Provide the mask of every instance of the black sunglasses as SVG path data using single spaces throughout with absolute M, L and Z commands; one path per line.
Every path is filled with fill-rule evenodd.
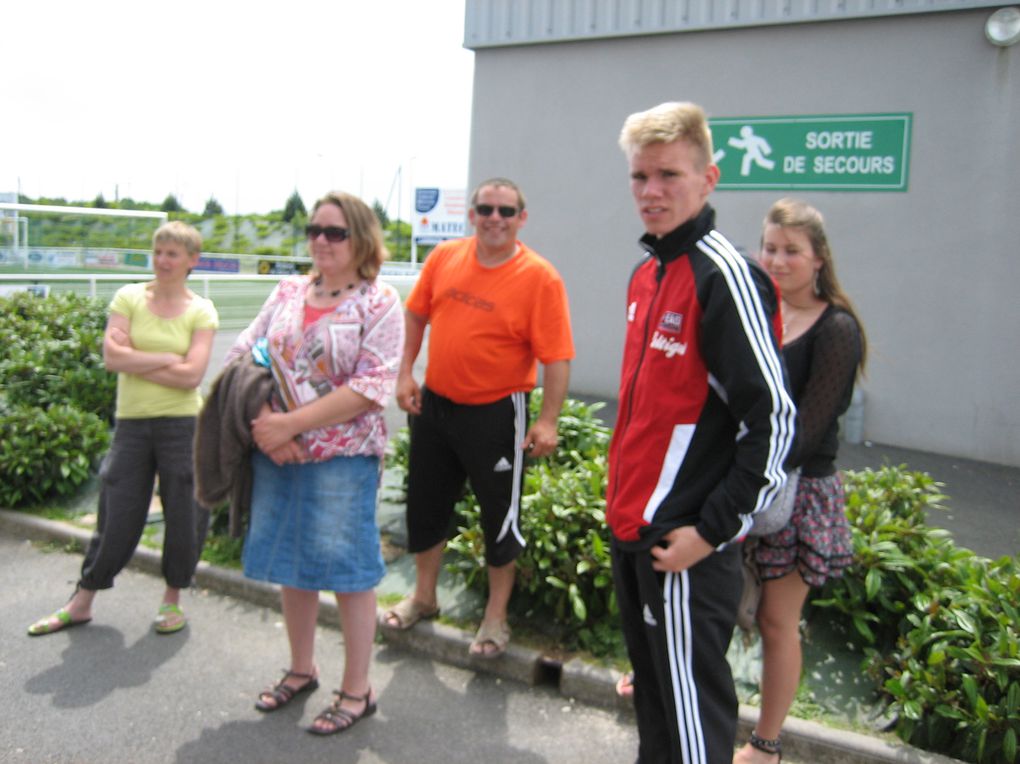
M 349 236 L 349 229 L 337 226 L 322 226 L 314 224 L 310 224 L 305 227 L 306 238 L 314 240 L 320 235 L 324 235 L 328 242 L 333 243 L 339 243 L 345 241 Z
M 498 210 L 500 217 L 505 218 L 511 218 L 518 214 L 518 210 L 515 206 L 504 205 L 496 206 L 489 204 L 476 204 L 474 208 L 476 213 L 483 217 L 488 217 L 492 215 L 494 211 Z

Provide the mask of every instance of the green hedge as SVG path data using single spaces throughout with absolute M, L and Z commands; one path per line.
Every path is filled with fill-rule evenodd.
M 72 494 L 88 479 L 97 461 L 109 446 L 109 426 L 94 414 L 66 405 L 56 405 L 45 409 L 22 406 L 0 411 L 0 506 L 10 507 L 39 502 L 54 495 L 65 496 Z
M 40 502 L 50 497 L 71 495 L 87 480 L 109 443 L 109 426 L 114 410 L 116 377 L 104 369 L 100 350 L 106 319 L 105 303 L 67 293 L 44 298 L 21 292 L 9 298 L 0 298 L 0 378 L 0 506 L 10 507 Z
M 19 293 L 9 298 L 0 298 L 0 335 L 5 339 L 0 345 L 0 390 L 9 406 L 49 407 L 60 404 L 71 405 L 112 422 L 116 390 L 116 377 L 105 369 L 102 357 L 102 343 L 107 313 L 105 302 L 66 293 L 40 298 L 27 293 Z
M 896 734 L 914 745 L 974 762 L 1016 762 L 1020 718 L 1020 556 L 991 561 L 955 546 L 947 532 L 926 525 L 926 512 L 944 498 L 932 477 L 899 466 L 847 474 L 847 515 L 853 531 L 855 563 L 848 576 L 830 583 L 812 604 L 836 614 L 865 656 L 864 666 L 893 715 Z

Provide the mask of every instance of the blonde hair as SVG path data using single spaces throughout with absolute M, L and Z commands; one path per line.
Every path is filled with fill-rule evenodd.
M 619 144 L 627 155 L 652 143 L 671 143 L 678 140 L 686 140 L 695 150 L 699 169 L 710 164 L 713 154 L 712 137 L 705 112 L 699 105 L 689 102 L 665 102 L 645 111 L 630 114 L 625 121 L 619 137 Z
M 815 292 L 819 299 L 843 309 L 853 317 L 859 329 L 861 341 L 861 356 L 860 369 L 863 374 L 867 353 L 867 341 L 863 325 L 850 299 L 841 286 L 836 275 L 834 261 L 825 230 L 823 216 L 817 209 L 803 201 L 792 198 L 783 198 L 774 203 L 767 213 L 763 222 L 763 228 L 768 225 L 777 225 L 783 228 L 793 228 L 803 231 L 808 237 L 814 254 L 823 263 L 816 273 Z
M 202 236 L 195 228 L 181 221 L 169 221 L 158 228 L 153 235 L 153 248 L 160 243 L 168 241 L 176 243 L 184 247 L 190 255 L 196 255 L 201 253 L 202 243 Z
M 347 224 L 351 249 L 359 276 L 367 280 L 373 280 L 378 274 L 389 253 L 385 246 L 382 228 L 378 218 L 372 209 L 356 196 L 342 191 L 331 191 L 314 203 L 312 215 L 325 204 L 333 204 L 342 211 Z M 319 274 L 312 268 L 313 277 Z

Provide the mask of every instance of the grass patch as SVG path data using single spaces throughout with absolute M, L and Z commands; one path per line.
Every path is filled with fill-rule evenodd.
M 212 565 L 225 568 L 237 570 L 241 569 L 240 555 L 243 544 L 243 538 L 233 538 L 228 535 L 214 535 L 210 534 L 207 538 L 202 554 L 202 559 Z
M 61 542 L 59 541 L 32 541 L 31 543 L 34 548 L 45 553 L 79 553 L 84 551 L 81 545 L 75 540 Z

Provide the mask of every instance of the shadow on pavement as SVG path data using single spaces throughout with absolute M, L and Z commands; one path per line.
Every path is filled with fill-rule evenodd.
M 69 643 L 60 656 L 63 662 L 27 679 L 24 686 L 27 692 L 40 695 L 50 694 L 55 708 L 80 708 L 95 705 L 119 689 L 144 686 L 150 681 L 155 671 L 169 660 L 184 647 L 189 637 L 186 629 L 170 638 L 150 632 L 129 646 L 125 646 L 124 635 L 117 629 L 109 626 L 91 624 L 67 632 Z M 96 669 L 104 666 L 116 666 L 116 671 Z M 53 635 L 34 638 L 38 640 L 51 639 Z

